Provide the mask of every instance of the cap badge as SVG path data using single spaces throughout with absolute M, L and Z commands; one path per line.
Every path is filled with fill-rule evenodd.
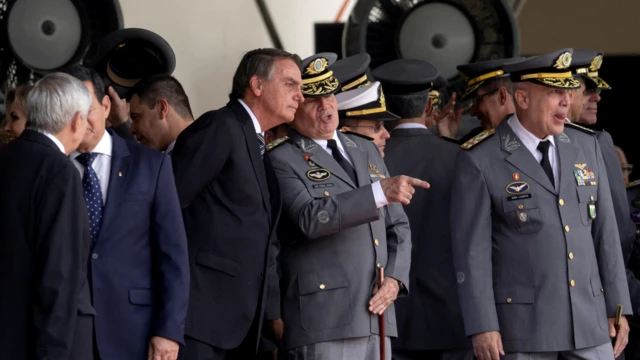
M 602 64 L 602 55 L 597 55 L 592 61 L 589 68 L 590 71 L 598 71 L 600 68 Z
M 328 62 L 326 59 L 322 58 L 318 58 L 310 63 L 308 67 L 305 70 L 305 74 L 308 74 L 313 75 L 318 74 L 322 72 L 327 68 Z
M 560 55 L 553 66 L 554 68 L 559 69 L 566 69 L 570 67 L 572 60 L 572 54 L 569 52 L 564 52 L 564 53 Z

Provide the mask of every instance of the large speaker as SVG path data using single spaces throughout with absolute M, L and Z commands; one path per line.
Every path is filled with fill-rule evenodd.
M 344 28 L 343 39 L 343 53 L 345 57 L 364 52 L 371 54 L 371 69 L 398 58 L 411 58 L 425 60 L 436 66 L 442 76 L 448 78 L 449 86 L 443 91 L 446 98 L 451 91 L 463 91 L 465 85 L 459 76 L 455 66 L 479 61 L 517 56 L 519 52 L 519 36 L 516 22 L 511 8 L 505 0 L 358 0 Z
M 0 0 L 0 81 L 1 89 L 33 81 L 47 73 L 81 62 L 91 44 L 111 32 L 123 28 L 123 20 L 118 0 Z

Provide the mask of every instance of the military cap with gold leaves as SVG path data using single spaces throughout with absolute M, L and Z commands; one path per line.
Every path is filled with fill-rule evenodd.
M 507 77 L 510 73 L 504 72 L 503 65 L 510 63 L 519 62 L 526 59 L 523 57 L 516 57 L 514 58 L 510 58 L 490 60 L 478 62 L 457 66 L 457 68 L 460 74 L 467 83 L 467 87 L 465 92 L 460 99 L 464 99 L 472 95 L 477 90 L 490 80 Z
M 334 76 L 333 71 L 329 68 L 336 60 L 338 56 L 334 53 L 330 53 L 326 52 L 313 55 L 302 60 L 302 92 L 305 97 L 322 97 L 334 94 L 335 92 L 339 90 L 340 84 L 339 80 Z
M 549 53 L 537 56 L 527 58 L 520 62 L 510 63 L 503 66 L 504 71 L 510 73 L 512 82 L 522 82 L 527 81 L 550 87 L 566 89 L 573 89 L 580 88 L 580 83 L 573 76 L 571 69 L 573 52 L 573 48 L 566 48 Z
M 607 83 L 599 77 L 598 72 L 602 64 L 603 53 L 585 49 L 576 49 L 573 53 L 573 59 L 571 68 L 574 76 L 579 76 L 585 79 L 587 88 L 593 89 L 595 88 L 609 90 L 612 88 Z

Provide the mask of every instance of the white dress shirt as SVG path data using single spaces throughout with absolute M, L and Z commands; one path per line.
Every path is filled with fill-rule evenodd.
M 92 165 L 93 170 L 95 171 L 99 181 L 101 189 L 103 204 L 106 204 L 107 193 L 109 184 L 112 155 L 112 139 L 110 134 L 105 130 L 103 137 L 92 152 L 98 154 Z M 82 179 L 84 175 L 84 167 L 76 158 L 81 154 L 75 150 L 70 156 L 74 164 L 79 171 Z
M 379 181 L 377 181 L 372 184 L 372 187 L 374 198 L 377 208 L 380 208 L 389 204 L 389 203 L 382 189 Z M 335 130 L 332 139 L 336 140 L 337 146 L 340 152 L 345 159 L 353 166 L 353 163 L 346 151 L 339 138 Z M 316 143 L 332 156 L 332 150 L 328 146 L 328 140 L 318 139 L 311 139 Z
M 558 162 L 557 147 L 553 136 L 548 136 L 544 139 L 540 139 L 538 138 L 523 127 L 515 113 L 508 121 L 508 124 L 524 145 L 531 153 L 534 156 L 538 163 L 540 163 L 542 159 L 542 153 L 537 148 L 540 142 L 545 140 L 549 140 L 551 145 L 549 148 L 549 159 L 553 172 L 556 191 L 559 187 L 559 175 Z
M 47 137 L 52 140 L 62 153 L 66 155 L 66 152 L 64 146 L 60 140 L 58 138 L 51 134 L 47 132 L 36 130 Z
M 263 137 L 264 136 L 264 132 L 262 131 L 261 126 L 252 110 L 248 107 L 248 105 L 241 100 L 238 100 L 240 103 L 246 110 L 248 112 L 254 126 L 256 133 L 260 133 Z
M 424 124 L 412 123 L 403 123 L 398 125 L 392 130 L 401 129 L 425 129 L 429 130 L 428 129 Z

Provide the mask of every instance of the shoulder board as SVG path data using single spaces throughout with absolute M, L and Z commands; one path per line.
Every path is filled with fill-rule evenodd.
M 360 137 L 369 141 L 373 141 L 374 139 L 365 135 L 360 134 L 355 132 L 349 131 L 342 129 L 339 130 L 339 131 L 344 134 L 348 134 Z
M 459 145 L 459 141 L 455 139 L 444 136 L 439 136 L 439 138 L 448 142 L 449 142 Z
M 287 136 L 280 138 L 274 140 L 268 144 L 266 146 L 266 150 L 269 151 L 270 151 L 276 147 L 286 142 L 290 138 Z
M 490 130 L 485 130 L 466 142 L 460 146 L 462 148 L 466 150 L 470 149 L 476 145 L 490 137 L 495 133 L 495 129 L 488 129 Z
M 590 134 L 594 134 L 596 133 L 592 130 L 572 122 L 569 122 L 565 123 L 565 126 L 568 126 L 577 130 Z
M 629 183 L 626 188 L 629 189 L 631 189 L 640 186 L 640 179 L 630 182 Z

